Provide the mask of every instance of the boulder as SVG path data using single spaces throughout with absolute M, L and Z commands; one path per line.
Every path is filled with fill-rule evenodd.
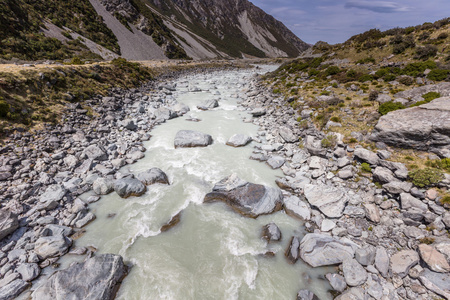
M 356 250 L 355 255 L 355 259 L 362 265 L 366 266 L 371 265 L 374 263 L 376 254 L 376 248 L 371 245 L 367 245 L 363 247 Z
M 94 182 L 92 186 L 94 192 L 98 195 L 106 195 L 114 191 L 114 184 L 113 180 L 106 178 L 97 178 Z
M 8 210 L 4 209 L 0 209 L 0 240 L 1 240 L 7 236 L 15 231 L 19 226 L 17 215 Z
M 392 171 L 387 168 L 379 166 L 375 168 L 372 173 L 373 175 L 373 180 L 377 182 L 379 182 L 383 184 L 391 182 L 396 180 Z
M 300 244 L 300 240 L 299 237 L 295 236 L 293 236 L 285 253 L 285 255 L 288 260 L 291 264 L 295 264 L 299 257 Z
M 286 127 L 280 127 L 279 130 L 279 134 L 283 140 L 287 143 L 294 143 L 299 141 L 299 137 L 294 134 L 292 130 Z
M 201 104 L 197 106 L 198 109 L 203 110 L 207 110 L 215 108 L 219 106 L 218 101 L 215 99 L 210 99 L 212 100 L 207 100 L 202 102 Z
M 308 290 L 300 290 L 297 295 L 297 300 L 319 300 L 319 298 L 312 292 Z
M 108 159 L 108 156 L 106 152 L 100 147 L 96 145 L 90 145 L 90 146 L 86 148 L 83 152 L 89 159 L 94 160 L 104 161 Z
M 257 108 L 253 109 L 250 113 L 253 117 L 258 117 L 262 116 L 266 114 L 266 110 L 263 108 Z
M 402 209 L 407 210 L 412 208 L 417 209 L 425 213 L 428 209 L 428 205 L 423 202 L 420 200 L 412 196 L 411 194 L 407 193 L 401 193 L 400 195 L 401 205 Z
M 432 246 L 424 244 L 422 244 L 418 246 L 420 256 L 422 259 L 428 266 L 432 271 L 441 273 L 445 273 L 450 272 L 450 266 L 445 256 L 441 253 L 432 247 Z
M 37 277 L 38 277 L 41 271 L 40 267 L 35 263 L 23 263 L 25 264 L 20 264 L 18 268 L 16 270 L 21 276 L 22 280 L 27 281 L 31 281 Z
M 0 299 L 3 300 L 7 300 L 14 299 L 17 297 L 30 286 L 30 283 L 25 281 L 21 279 L 17 279 L 2 287 L 0 289 Z
M 263 227 L 262 236 L 263 238 L 269 242 L 280 241 L 281 239 L 281 232 L 277 225 L 274 223 L 269 223 Z
M 298 218 L 302 220 L 309 220 L 311 217 L 311 212 L 306 203 L 299 198 L 295 196 L 291 196 L 284 199 L 284 208 L 287 214 Z
M 370 164 L 371 165 L 376 165 L 378 164 L 380 160 L 377 154 L 369 150 L 362 148 L 356 148 L 354 152 L 354 156 L 364 162 L 366 162 Z
M 156 183 L 165 184 L 169 185 L 169 181 L 167 176 L 161 169 L 157 168 L 152 168 L 140 173 L 136 175 L 136 178 L 146 185 L 151 185 Z
M 252 138 L 246 135 L 242 134 L 234 134 L 225 144 L 234 147 L 240 147 L 245 146 L 252 141 Z
M 368 274 L 367 273 L 365 269 L 359 264 L 357 260 L 353 259 L 345 259 L 342 264 L 344 277 L 348 286 L 358 286 L 364 284 L 367 279 Z
M 182 130 L 178 132 L 177 133 L 175 137 L 174 144 L 175 148 L 179 148 L 200 147 L 205 147 L 212 144 L 213 140 L 211 136 L 212 135 L 205 134 L 203 133 L 190 130 Z
M 410 250 L 403 250 L 399 252 L 398 252 L 391 257 L 391 267 L 393 274 L 395 274 L 401 277 L 402 278 L 406 276 L 411 268 L 415 266 L 415 265 L 419 263 L 419 256 L 416 251 Z
M 411 189 L 413 185 L 411 184 L 413 183 L 408 182 L 392 181 L 394 182 L 390 182 L 383 185 L 382 186 L 386 191 L 392 194 L 400 194 L 404 192 L 406 193 L 410 192 Z
M 121 256 L 110 254 L 103 254 L 88 258 L 83 262 L 74 263 L 66 269 L 58 271 L 51 275 L 46 282 L 32 293 L 32 299 L 41 300 L 62 299 L 106 300 L 113 299 L 123 278 L 127 272 L 126 266 L 124 264 Z
M 357 245 L 349 241 L 340 240 L 325 234 L 309 233 L 304 236 L 300 244 L 300 256 L 304 261 L 313 267 L 316 267 L 329 265 L 333 265 L 341 263 L 346 259 L 350 259 L 354 257 L 355 251 L 358 247 Z
M 343 292 L 346 289 L 347 285 L 343 276 L 336 274 L 335 274 L 330 273 L 326 274 L 326 278 L 327 278 L 330 284 L 333 289 L 339 292 Z
M 61 256 L 67 252 L 72 243 L 72 240 L 60 234 L 60 235 L 49 236 L 41 237 L 36 241 L 34 250 L 37 255 L 44 259 L 51 257 L 57 257 Z
M 342 216 L 346 204 L 350 199 L 348 193 L 342 188 L 340 188 L 328 185 L 320 185 L 306 184 L 304 190 L 304 194 L 306 198 L 311 205 L 316 207 L 325 215 L 330 218 L 338 218 Z
M 450 278 L 450 273 L 439 273 L 433 272 L 427 269 L 426 269 L 420 274 L 419 279 L 420 281 L 426 288 L 435 293 L 442 296 L 447 299 L 450 299 L 450 284 L 449 286 Z
M 282 209 L 283 203 L 283 196 L 280 189 L 247 182 L 238 178 L 236 174 L 233 174 L 217 183 L 214 187 L 212 191 L 205 196 L 204 202 L 209 202 L 222 201 L 231 206 L 237 212 L 245 216 L 256 218 L 260 215 L 269 214 Z
M 39 199 L 41 203 L 46 203 L 55 201 L 56 202 L 60 201 L 65 195 L 67 191 L 64 187 L 64 186 L 57 184 L 47 187 L 47 188 L 43 194 L 41 195 Z
M 284 158 L 280 156 L 271 156 L 267 161 L 266 163 L 273 169 L 277 169 L 284 165 L 285 161 L 286 162 L 285 158 Z
M 428 151 L 432 148 L 437 148 L 443 146 L 448 146 L 450 143 L 450 122 L 448 122 L 450 115 L 450 97 L 441 97 L 430 102 L 416 107 L 393 111 L 381 117 L 375 127 L 371 137 L 372 141 L 380 141 L 392 146 L 408 148 L 413 148 L 419 150 Z
M 146 187 L 142 182 L 137 179 L 133 178 L 123 178 L 116 180 L 114 184 L 114 189 L 119 196 L 123 198 L 127 198 L 131 196 L 136 196 L 138 197 L 142 195 L 147 191 Z
M 383 277 L 387 277 L 389 269 L 390 261 L 389 256 L 385 248 L 380 246 L 376 248 L 375 262 L 375 266 L 380 273 Z

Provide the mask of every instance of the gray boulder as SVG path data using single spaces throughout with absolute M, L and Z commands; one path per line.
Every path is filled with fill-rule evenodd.
M 266 163 L 273 169 L 277 169 L 284 165 L 285 161 L 286 162 L 285 158 L 284 158 L 280 156 L 271 156 L 267 161 Z
M 347 285 L 343 276 L 336 274 L 329 273 L 325 275 L 333 289 L 339 292 L 343 292 L 346 289 Z
M 344 189 L 335 187 L 328 185 L 320 185 L 306 184 L 304 190 L 304 194 L 306 198 L 311 205 L 316 207 L 324 214 L 328 217 L 333 218 L 338 218 L 342 216 L 346 204 L 350 199 L 347 193 Z
M 203 102 L 199 105 L 197 107 L 198 109 L 203 110 L 207 110 L 215 108 L 219 106 L 218 101 L 214 99 L 210 99 L 212 100 L 207 100 Z
M 277 225 L 274 223 L 269 223 L 263 227 L 262 236 L 263 238 L 269 242 L 280 241 L 281 239 L 281 232 Z
M 225 144 L 234 147 L 240 147 L 245 146 L 252 141 L 252 138 L 246 135 L 242 134 L 234 134 Z
M 375 266 L 380 273 L 383 277 L 387 277 L 389 269 L 390 263 L 389 255 L 384 247 L 379 246 L 376 250 L 375 261 Z
M 44 259 L 51 257 L 57 257 L 61 256 L 67 252 L 72 243 L 72 240 L 62 235 L 57 235 L 53 236 L 49 236 L 41 237 L 36 241 L 34 250 L 37 255 Z
M 89 159 L 94 160 L 104 161 L 108 159 L 108 156 L 106 152 L 100 147 L 96 145 L 90 145 L 90 146 L 86 148 L 83 152 Z
M 156 183 L 165 184 L 169 185 L 169 181 L 167 176 L 161 169 L 157 168 L 152 168 L 140 173 L 136 175 L 136 178 L 146 185 L 151 185 Z
M 92 187 L 94 192 L 98 195 L 106 195 L 114 191 L 114 184 L 113 180 L 106 178 L 97 178 L 94 182 Z
M 177 133 L 175 137 L 174 144 L 175 148 L 179 148 L 200 147 L 205 147 L 212 144 L 213 140 L 211 136 L 212 135 L 205 134 L 203 133 L 190 130 L 182 130 L 178 132 Z
M 450 287 L 449 283 L 450 279 L 450 273 L 438 273 L 431 271 L 428 269 L 424 269 L 424 271 L 420 274 L 419 279 L 422 284 L 428 289 L 433 292 L 447 299 L 450 299 Z
M 343 272 L 347 285 L 352 286 L 358 286 L 364 284 L 367 279 L 368 274 L 367 273 L 365 269 L 354 259 L 345 259 L 342 266 L 343 268 Z
M 293 236 L 285 253 L 285 255 L 288 260 L 291 264 L 295 264 L 297 261 L 299 257 L 300 244 L 300 240 L 299 237 L 295 236 Z
M 87 259 L 86 261 L 73 264 L 64 270 L 58 271 L 51 275 L 46 282 L 32 293 L 32 299 L 40 300 L 67 299 L 102 300 L 106 300 L 113 299 L 120 284 L 127 271 L 121 256 L 110 254 L 102 254 Z
M 19 226 L 17 215 L 8 210 L 2 209 L 0 211 L 0 240 L 1 240 L 7 236 L 15 231 Z
M 283 203 L 283 196 L 280 189 L 247 182 L 238 178 L 236 174 L 234 174 L 222 180 L 214 186 L 213 190 L 204 197 L 204 202 L 209 202 L 222 201 L 231 206 L 236 211 L 245 216 L 256 218 L 260 215 L 269 214 L 282 209 Z
M 133 178 L 123 178 L 116 180 L 114 184 L 114 189 L 119 196 L 123 198 L 127 198 L 131 196 L 136 196 L 138 197 L 142 195 L 147 191 L 146 187 L 142 182 L 137 179 Z
M 402 278 L 406 276 L 411 268 L 418 264 L 420 260 L 419 257 L 418 253 L 412 250 L 403 250 L 398 252 L 391 257 L 391 269 L 394 275 L 395 274 L 396 274 Z
M 376 165 L 378 164 L 380 160 L 377 154 L 369 150 L 362 148 L 356 148 L 354 152 L 354 156 L 359 159 L 370 164 L 371 165 Z
M 190 111 L 190 108 L 186 105 L 183 103 L 177 103 L 173 105 L 172 105 L 171 109 L 179 116 L 181 116 L 185 114 Z
M 367 266 L 373 264 L 375 260 L 376 250 L 375 246 L 367 245 L 362 248 L 357 249 L 355 253 L 355 259 L 362 265 Z
M 279 130 L 279 134 L 283 140 L 287 143 L 294 143 L 299 141 L 299 137 L 294 134 L 292 130 L 286 127 L 280 127 Z
M 130 119 L 126 119 L 124 120 L 119 124 L 126 129 L 130 130 L 134 131 L 133 130 L 137 129 L 137 125 L 135 124 L 133 120 Z
M 0 289 L 0 299 L 3 300 L 7 300 L 14 299 L 18 296 L 30 286 L 30 283 L 25 281 L 21 279 L 16 279 Z
M 357 245 L 349 241 L 340 240 L 325 234 L 309 233 L 304 236 L 300 245 L 300 256 L 304 261 L 313 267 L 332 265 L 341 263 L 346 259 L 350 259 L 354 257 L 355 251 L 358 247 Z
M 38 277 L 41 271 L 40 267 L 35 263 L 23 263 L 25 264 L 20 264 L 18 268 L 16 270 L 21 276 L 22 280 L 27 281 L 31 281 L 37 277 Z
M 311 212 L 306 203 L 299 198 L 295 196 L 291 196 L 284 199 L 284 208 L 287 214 L 298 218 L 302 220 L 309 220 L 311 217 Z
M 308 290 L 300 290 L 297 295 L 297 300 L 319 300 L 319 298 L 312 292 Z
M 46 203 L 54 201 L 57 202 L 61 200 L 65 195 L 67 191 L 64 187 L 64 186 L 57 184 L 47 187 L 47 188 L 43 194 L 41 195 L 39 199 L 41 203 Z
M 418 106 L 391 112 L 380 118 L 371 136 L 372 141 L 380 141 L 392 146 L 410 148 L 426 151 L 443 146 L 448 146 L 450 143 L 450 122 L 448 122 L 450 115 L 450 97 L 444 97 L 433 100 L 429 103 Z
M 262 116 L 266 114 L 266 110 L 263 108 L 257 108 L 253 109 L 250 113 L 254 117 L 258 117 Z

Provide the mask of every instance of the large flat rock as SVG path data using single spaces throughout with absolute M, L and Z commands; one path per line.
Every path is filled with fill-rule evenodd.
M 283 196 L 280 189 L 257 184 L 250 183 L 240 179 L 234 174 L 222 180 L 214 186 L 212 192 L 207 194 L 204 199 L 204 202 L 209 202 L 222 201 L 229 205 L 236 211 L 245 216 L 255 218 L 260 215 L 269 214 L 282 209 L 283 205 Z
M 340 240 L 325 234 L 310 233 L 304 236 L 300 244 L 300 256 L 305 262 L 314 267 L 333 265 L 341 263 L 347 259 L 352 259 L 358 246 L 352 242 Z
M 41 300 L 65 299 L 104 300 L 113 299 L 121 281 L 126 274 L 126 269 L 121 256 L 110 254 L 104 254 L 92 257 L 83 262 L 73 264 L 66 269 L 56 272 L 48 278 L 47 282 L 35 290 L 32 295 L 32 299 Z
M 338 218 L 342 216 L 346 204 L 350 199 L 348 194 L 344 189 L 335 187 L 328 185 L 320 185 L 306 184 L 304 190 L 304 194 L 306 198 L 311 205 L 316 207 L 325 215 L 330 218 Z
M 375 141 L 380 141 L 393 146 L 418 149 L 426 151 L 434 147 L 450 146 L 450 97 L 443 97 L 434 100 L 427 104 L 416 107 L 393 111 L 381 117 L 372 134 L 371 139 Z
M 0 240 L 1 240 L 7 236 L 15 231 L 19 226 L 17 215 L 8 210 L 0 210 Z
M 205 134 L 203 133 L 190 130 L 182 130 L 178 132 L 177 133 L 175 137 L 174 144 L 175 148 L 180 148 L 201 147 L 205 147 L 211 144 L 212 144 L 213 140 L 211 136 L 212 135 Z

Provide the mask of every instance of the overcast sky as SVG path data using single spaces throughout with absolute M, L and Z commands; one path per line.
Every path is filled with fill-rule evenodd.
M 300 38 L 306 42 L 313 44 L 320 40 L 325 41 L 331 44 L 342 43 L 352 36 L 372 28 L 384 30 L 396 27 L 404 27 L 417 25 L 442 19 L 450 16 L 450 0 L 407 0 L 385 1 L 359 0 L 249 0 L 254 4 L 281 21 Z

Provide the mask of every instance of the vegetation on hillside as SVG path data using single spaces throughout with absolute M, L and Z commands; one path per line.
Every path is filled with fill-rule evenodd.
M 59 60 L 70 58 L 76 55 L 91 59 L 96 57 L 79 40 L 71 40 L 67 43 L 63 43 L 56 39 L 47 37 L 41 32 L 41 28 L 45 28 L 45 21 L 49 21 L 60 27 L 66 27 L 88 38 L 110 50 L 120 54 L 120 49 L 115 36 L 109 28 L 104 24 L 102 19 L 96 12 L 88 0 L 71 1 L 17 0 L 5 0 L 0 2 L 0 58 L 9 60 L 13 58 L 28 60 L 48 59 Z

